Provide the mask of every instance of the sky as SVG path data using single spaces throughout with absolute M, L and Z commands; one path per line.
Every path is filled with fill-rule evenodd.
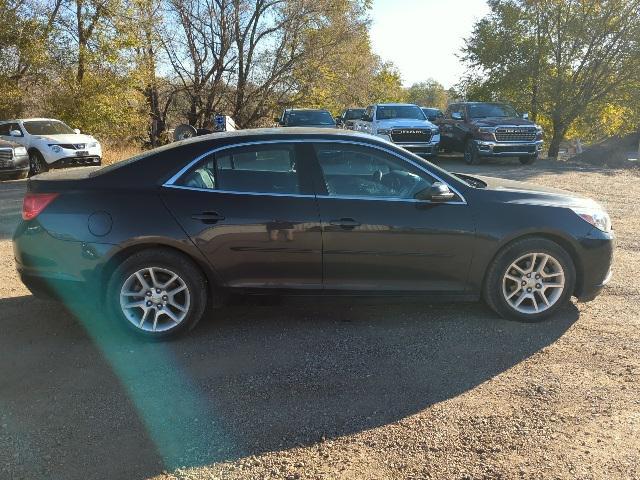
M 373 0 L 371 37 L 374 51 L 385 61 L 392 61 L 400 71 L 405 86 L 432 78 L 436 80 L 448 88 L 456 84 L 465 70 L 456 56 L 464 44 L 463 40 L 470 35 L 474 22 L 484 16 L 489 10 L 485 0 Z

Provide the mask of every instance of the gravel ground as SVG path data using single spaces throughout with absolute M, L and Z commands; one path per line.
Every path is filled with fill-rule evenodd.
M 289 479 L 578 478 L 583 479 L 640 478 L 640 242 L 637 233 L 640 228 L 640 175 L 634 172 L 585 168 L 542 161 L 529 168 L 509 161 L 467 168 L 457 158 L 440 160 L 446 168 L 530 181 L 587 194 L 603 202 L 612 216 L 618 239 L 613 282 L 594 303 L 569 305 L 550 321 L 537 325 L 504 322 L 481 304 L 378 304 L 270 302 L 237 303 L 220 309 L 189 336 L 170 343 L 142 344 L 115 330 L 88 308 L 69 309 L 33 298 L 15 275 L 9 235 L 17 218 L 24 182 L 0 184 L 0 329 L 0 479 Z

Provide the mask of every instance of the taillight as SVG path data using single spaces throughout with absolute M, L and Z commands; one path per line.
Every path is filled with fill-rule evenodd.
M 23 201 L 22 218 L 26 221 L 34 219 L 60 194 L 56 193 L 31 193 L 27 192 Z

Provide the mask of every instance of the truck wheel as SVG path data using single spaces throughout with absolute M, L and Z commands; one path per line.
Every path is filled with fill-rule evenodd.
M 519 157 L 519 160 L 521 164 L 525 165 L 529 165 L 534 163 L 537 158 L 537 153 L 536 155 L 528 156 L 523 156 Z
M 48 171 L 48 167 L 42 155 L 37 150 L 33 150 L 29 152 L 30 167 L 29 176 L 33 176 Z
M 474 141 L 470 139 L 465 142 L 464 157 L 465 162 L 470 165 L 475 165 L 479 164 L 481 159 Z

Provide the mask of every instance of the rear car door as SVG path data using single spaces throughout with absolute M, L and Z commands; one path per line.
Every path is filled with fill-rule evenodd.
M 321 247 L 322 243 L 318 213 L 310 177 L 307 172 L 309 159 L 302 148 L 292 143 L 283 142 L 241 146 L 221 150 L 206 156 L 177 178 L 168 182 L 163 189 L 162 196 L 167 206 L 199 249 L 203 252 L 221 279 L 227 286 L 236 288 L 309 289 L 321 288 L 322 278 Z
M 318 204 L 322 223 L 324 288 L 329 291 L 434 292 L 463 293 L 467 288 L 468 274 L 473 252 L 474 225 L 470 209 L 461 195 L 454 201 L 446 203 L 435 203 L 415 199 L 415 194 L 431 185 L 437 179 L 397 154 L 377 147 L 341 142 L 316 142 L 314 146 L 318 162 L 317 181 Z

